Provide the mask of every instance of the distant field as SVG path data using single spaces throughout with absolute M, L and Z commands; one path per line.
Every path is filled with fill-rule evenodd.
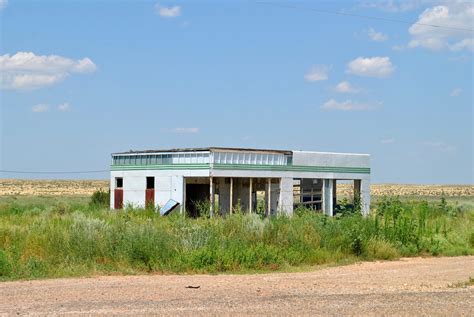
M 88 196 L 98 189 L 107 190 L 109 186 L 109 181 L 105 180 L 28 180 L 6 179 L 0 179 L 0 196 Z
M 98 189 L 107 190 L 109 186 L 109 180 L 26 180 L 0 179 L 0 196 L 88 196 Z M 452 197 L 474 197 L 474 185 L 422 185 L 400 184 L 372 184 L 371 191 L 373 196 L 390 196 L 437 197 L 441 196 Z M 340 184 L 337 189 L 338 195 L 345 196 L 352 196 L 352 187 L 347 184 Z

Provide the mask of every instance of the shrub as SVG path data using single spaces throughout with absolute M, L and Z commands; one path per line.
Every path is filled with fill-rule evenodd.
M 367 258 L 372 259 L 379 259 L 388 260 L 395 259 L 399 257 L 399 253 L 389 242 L 375 238 L 370 238 L 367 242 L 364 248 L 364 254 Z
M 209 218 L 210 216 L 210 210 L 211 204 L 210 200 L 198 200 L 193 202 L 195 206 L 198 216 L 199 217 Z
M 12 266 L 8 258 L 6 253 L 4 251 L 0 250 L 0 277 L 7 277 L 11 275 L 12 273 Z
M 94 192 L 91 197 L 89 205 L 93 207 L 105 208 L 109 208 L 110 200 L 110 190 L 106 191 L 104 191 L 100 189 Z

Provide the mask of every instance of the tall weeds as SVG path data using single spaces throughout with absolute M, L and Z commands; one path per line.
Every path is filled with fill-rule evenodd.
M 330 218 L 299 207 L 293 217 L 280 216 L 266 218 L 257 214 L 248 215 L 242 213 L 209 219 L 203 208 L 203 217 L 196 219 L 183 218 L 178 214 L 162 217 L 152 211 L 130 207 L 126 210 L 114 211 L 86 204 L 62 202 L 49 205 L 20 204 L 16 202 L 0 205 L 0 279 L 16 279 L 87 275 L 91 274 L 157 272 L 211 272 L 284 269 L 291 266 L 310 265 L 359 259 L 392 259 L 402 256 L 413 256 L 422 254 L 439 255 L 457 255 L 474 254 L 474 212 L 442 203 L 404 202 L 390 196 L 374 206 L 370 216 L 364 218 L 358 213 L 346 213 L 341 216 Z

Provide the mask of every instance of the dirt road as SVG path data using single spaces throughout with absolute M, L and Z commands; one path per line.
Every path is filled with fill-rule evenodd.
M 287 315 L 291 314 L 322 315 L 474 315 L 474 286 L 465 286 L 470 277 L 474 277 L 474 257 L 455 257 L 451 258 L 413 258 L 390 262 L 375 262 L 336 267 L 301 273 L 279 273 L 247 275 L 174 275 L 120 276 L 11 282 L 0 283 L 0 315 L 67 313 L 80 314 L 168 314 L 177 315 L 212 314 Z M 186 288 L 193 285 L 200 288 Z

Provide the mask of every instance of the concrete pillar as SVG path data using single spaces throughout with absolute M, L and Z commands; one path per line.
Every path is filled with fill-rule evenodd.
M 233 178 L 230 178 L 230 196 L 229 211 L 231 215 L 233 212 Z
M 331 179 L 324 179 L 323 182 L 323 203 L 322 201 L 323 206 L 323 210 L 325 214 L 329 216 L 333 216 L 333 180 Z
M 282 178 L 280 179 L 279 190 L 279 202 L 278 211 L 290 216 L 293 214 L 293 179 L 291 178 Z
M 269 178 L 267 179 L 266 194 L 266 199 L 267 197 L 266 206 L 266 216 L 269 216 L 271 212 L 271 178 Z
M 361 181 L 362 180 L 353 180 L 353 199 L 354 203 L 360 200 Z
M 210 180 L 210 217 L 212 218 L 214 214 L 214 187 L 213 178 L 211 175 Z
M 238 178 L 238 186 L 234 186 L 237 190 L 236 196 L 235 194 L 236 205 L 239 204 L 242 211 L 248 211 L 249 209 L 249 183 L 248 183 L 246 178 Z
M 271 189 L 271 194 L 270 211 L 270 215 L 274 215 L 278 213 L 278 209 L 280 194 L 280 186 L 279 182 L 275 183 L 276 182 L 272 182 L 270 187 Z
M 337 181 L 335 178 L 333 181 L 333 194 L 332 198 L 333 202 L 333 209 L 336 208 L 337 202 Z
M 252 212 L 252 194 L 253 180 L 251 177 L 249 180 L 249 204 L 248 208 L 250 215 Z
M 181 215 L 185 216 L 186 214 L 186 178 L 183 178 L 183 202 L 181 206 L 180 211 Z
M 369 177 L 361 180 L 360 201 L 361 207 L 361 211 L 364 216 L 367 216 L 370 212 L 370 179 Z
M 226 182 L 226 178 L 222 177 L 223 178 L 218 178 L 219 186 L 219 209 L 222 215 L 226 214 L 229 212 L 230 198 L 230 183 Z

